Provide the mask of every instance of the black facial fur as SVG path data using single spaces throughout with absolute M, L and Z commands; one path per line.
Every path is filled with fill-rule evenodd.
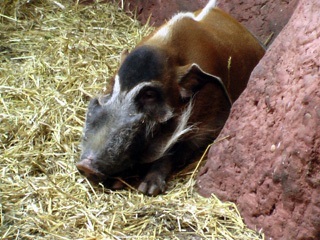
M 120 68 L 118 73 L 120 80 L 121 91 L 126 91 L 131 89 L 139 83 L 146 81 L 156 80 L 160 78 L 163 72 L 164 63 L 163 58 L 159 52 L 155 49 L 149 46 L 141 46 L 129 54 L 124 61 Z

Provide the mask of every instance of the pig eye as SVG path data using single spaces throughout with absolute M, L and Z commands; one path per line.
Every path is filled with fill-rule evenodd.
M 158 93 L 156 91 L 152 90 L 148 90 L 144 92 L 140 99 L 141 102 L 145 104 L 149 103 L 154 102 L 156 101 L 158 97 Z
M 147 87 L 147 88 L 141 90 L 137 97 L 136 101 L 137 101 L 140 107 L 156 104 L 161 102 L 162 100 L 162 94 L 161 89 L 151 87 Z
M 161 85 L 154 85 L 150 86 L 145 86 L 138 94 L 135 99 L 135 101 L 138 111 L 142 112 L 147 119 L 151 119 L 154 121 L 158 122 L 162 122 L 166 121 L 170 118 L 172 117 L 172 113 L 171 109 L 166 103 L 166 96 Z
M 141 89 L 141 90 L 135 99 L 135 102 L 138 109 L 138 111 L 142 112 L 146 114 L 150 117 L 153 118 L 157 118 L 158 113 L 163 107 L 165 105 L 164 94 L 161 87 L 155 86 L 146 86 L 145 88 Z

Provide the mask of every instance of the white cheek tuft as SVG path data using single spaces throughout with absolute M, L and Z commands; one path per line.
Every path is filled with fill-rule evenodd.
M 189 104 L 179 118 L 179 123 L 175 130 L 171 136 L 166 143 L 162 146 L 158 152 L 158 155 L 156 159 L 158 159 L 164 156 L 180 139 L 187 133 L 188 133 L 193 130 L 195 126 L 193 125 L 188 125 L 189 120 L 192 112 L 193 106 L 193 104 L 191 100 Z

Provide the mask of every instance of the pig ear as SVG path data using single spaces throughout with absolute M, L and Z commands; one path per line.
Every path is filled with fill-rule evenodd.
M 173 112 L 171 108 L 166 104 L 162 90 L 160 87 L 151 86 L 147 86 L 143 88 L 142 88 L 136 97 L 135 100 L 136 103 L 139 111 L 143 112 L 145 114 L 150 118 L 155 121 L 160 123 L 168 121 L 173 115 Z
M 211 82 L 212 83 L 216 83 L 226 95 L 231 105 L 233 103 L 232 102 L 229 94 L 224 84 L 220 78 L 216 76 L 210 74 L 202 70 L 199 65 L 198 65 L 194 63 L 193 64 L 189 64 L 178 68 L 178 81 L 180 93 L 181 97 L 184 99 L 190 98 L 195 94 L 206 84 Z
M 128 49 L 124 49 L 121 53 L 120 58 L 120 64 L 122 64 L 128 55 L 129 54 L 129 50 Z

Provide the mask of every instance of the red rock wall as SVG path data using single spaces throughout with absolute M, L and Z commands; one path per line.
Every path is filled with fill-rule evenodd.
M 213 193 L 223 200 L 235 201 L 247 224 L 254 229 L 262 229 L 268 239 L 320 239 L 320 26 L 320 0 L 301 0 L 290 21 L 271 46 L 252 74 L 246 90 L 235 103 L 230 116 L 218 139 L 228 136 L 228 138 L 217 143 L 211 148 L 206 165 L 201 171 L 198 180 L 198 187 L 201 194 L 208 196 Z
M 263 43 L 265 43 L 268 47 L 276 37 L 287 23 L 296 7 L 298 0 L 284 0 L 286 1 L 278 0 L 218 0 L 218 7 L 219 7 L 233 16 L 255 35 Z
M 207 0 L 173 0 L 169 1 L 163 0 L 125 0 L 124 6 L 127 11 L 132 12 L 136 12 L 139 20 L 144 24 L 147 22 L 150 16 L 150 25 L 159 26 L 169 19 L 175 14 L 179 12 L 194 11 L 199 9 L 206 5 Z
M 219 7 L 233 16 L 259 38 L 261 42 L 270 44 L 272 41 L 279 33 L 288 21 L 296 6 L 298 0 L 289 0 L 285 1 L 281 0 L 266 0 L 262 1 L 252 0 L 217 0 L 218 6 Z M 161 0 L 124 0 L 124 7 L 129 13 L 136 12 L 139 20 L 145 25 L 150 15 L 150 24 L 154 24 L 154 26 L 158 26 L 170 18 L 176 13 L 180 11 L 194 11 L 204 7 L 209 0 L 173 0 L 169 1 Z

